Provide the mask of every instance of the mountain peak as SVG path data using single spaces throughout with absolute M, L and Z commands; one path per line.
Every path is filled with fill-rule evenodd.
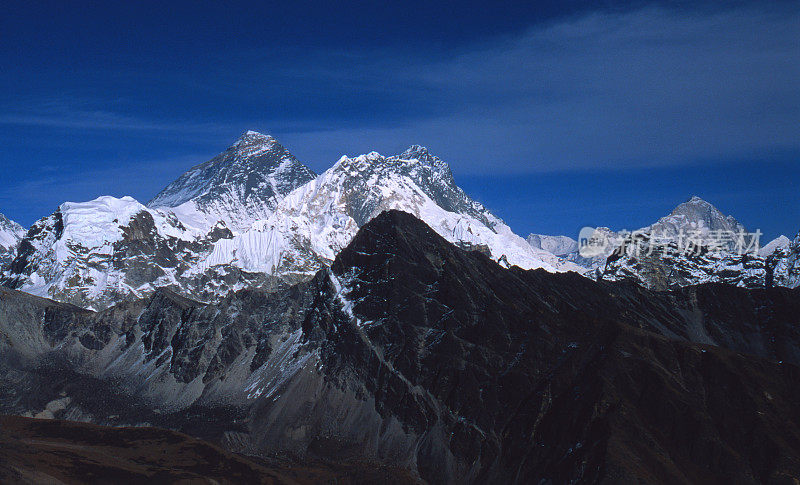
M 731 216 L 726 216 L 712 204 L 696 195 L 676 206 L 668 217 L 673 216 L 684 216 L 688 222 L 703 223 L 707 226 L 712 226 L 714 221 L 727 220 L 730 224 L 735 225 L 739 223 Z
M 696 221 L 702 219 L 708 220 L 709 218 L 725 217 L 714 205 L 696 195 L 688 199 L 687 201 L 680 204 L 673 209 L 670 215 L 685 215 L 691 220 Z
M 447 184 L 455 185 L 451 170 L 448 164 L 431 153 L 427 147 L 415 144 L 411 146 L 399 155 L 389 157 L 394 160 L 409 161 L 415 161 L 420 165 L 432 170 L 441 181 Z
M 712 209 L 717 210 L 715 206 L 697 195 L 694 195 L 685 202 L 677 206 L 676 209 L 686 205 L 695 206 L 699 206 Z
M 660 219 L 651 226 L 641 229 L 640 232 L 648 232 L 663 238 L 673 238 L 677 240 L 682 238 L 691 237 L 700 241 L 704 244 L 714 244 L 718 242 L 713 234 L 735 234 L 747 232 L 745 227 L 732 216 L 724 214 L 712 204 L 696 195 L 675 207 L 670 214 Z M 733 248 L 734 242 L 724 244 Z
M 407 259 L 418 259 L 420 265 L 426 266 L 430 264 L 430 255 L 445 251 L 455 251 L 455 247 L 424 222 L 407 211 L 395 209 L 389 209 L 381 212 L 362 226 L 350 242 L 336 257 L 332 267 L 334 273 L 341 274 L 353 267 L 365 267 L 377 264 L 383 265 L 383 259 L 389 257 Z
M 426 160 L 430 158 L 434 158 L 430 153 L 427 147 L 421 146 L 416 144 L 411 146 L 399 155 L 399 158 L 409 160 L 417 159 L 418 160 Z
M 233 145 L 212 159 L 193 167 L 159 193 L 148 205 L 155 208 L 166 207 L 175 209 L 190 201 L 195 203 L 174 212 L 180 217 L 185 214 L 185 221 L 196 227 L 206 226 L 211 227 L 219 220 L 224 220 L 227 226 L 239 231 L 247 229 L 255 221 L 269 217 L 279 201 L 292 190 L 312 180 L 316 175 L 299 161 L 272 136 L 250 130 L 242 134 Z
M 19 224 L 0 213 L 0 229 L 5 228 L 18 232 L 24 232 L 24 228 Z
M 277 142 L 275 138 L 270 135 L 260 133 L 252 130 L 248 130 L 241 135 L 234 144 L 233 146 L 249 145 L 256 144 L 269 144 Z
M 784 235 L 781 235 L 766 244 L 759 249 L 758 254 L 763 257 L 766 257 L 770 255 L 778 249 L 784 248 L 788 248 L 792 243 L 791 239 Z

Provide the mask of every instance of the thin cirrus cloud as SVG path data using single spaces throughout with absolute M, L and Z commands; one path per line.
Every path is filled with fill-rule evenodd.
M 800 22 L 797 15 L 745 9 L 706 15 L 654 9 L 621 14 L 593 14 L 493 42 L 444 61 L 402 65 L 371 70 L 367 62 L 356 75 L 359 82 L 370 76 L 372 83 L 390 90 L 395 83 L 424 86 L 423 98 L 432 97 L 441 112 L 419 117 L 412 94 L 406 101 L 411 109 L 375 127 L 348 127 L 285 134 L 286 139 L 313 160 L 333 151 L 358 152 L 378 147 L 391 151 L 400 148 L 401 140 L 430 144 L 460 171 L 473 174 L 481 171 L 528 172 L 673 165 L 712 160 L 757 158 L 800 151 L 797 135 L 800 124 L 800 94 L 795 83 L 800 77 Z
M 215 132 L 227 128 L 222 125 L 210 123 L 203 123 L 172 121 L 157 121 L 100 110 L 92 111 L 70 108 L 62 108 L 58 110 L 49 109 L 45 107 L 38 110 L 19 113 L 4 114 L 0 115 L 0 124 L 52 128 L 61 128 L 79 130 L 125 130 L 158 132 L 203 133 Z
M 142 94 L 132 87 L 120 88 L 133 98 L 126 106 L 117 106 L 116 100 L 94 99 L 91 110 L 81 103 L 8 111 L 0 116 L 0 124 L 84 130 L 136 131 L 147 137 L 166 133 L 173 139 L 203 137 L 220 144 L 248 128 L 274 132 L 302 159 L 320 171 L 342 154 L 355 154 L 374 150 L 391 153 L 413 143 L 426 144 L 452 164 L 455 171 L 475 175 L 483 171 L 517 173 L 658 166 L 792 154 L 799 152 L 800 92 L 794 87 L 800 75 L 800 17 L 795 9 L 772 9 L 755 6 L 710 12 L 649 7 L 623 13 L 596 12 L 539 26 L 520 34 L 503 36 L 428 55 L 416 55 L 396 47 L 300 50 L 287 47 L 211 55 L 213 70 L 200 63 L 198 71 L 165 72 L 156 77 L 141 72 L 134 83 L 160 95 L 160 104 L 137 99 Z M 109 73 L 115 85 L 120 77 Z
M 793 3 L 738 2 L 737 6 L 680 8 L 661 2 L 649 7 L 591 11 L 542 19 L 526 28 L 494 29 L 479 37 L 462 35 L 445 44 L 424 36 L 407 43 L 399 26 L 379 44 L 359 40 L 359 25 L 351 26 L 351 42 L 333 43 L 311 38 L 301 48 L 289 37 L 259 42 L 260 36 L 221 38 L 202 49 L 179 49 L 168 39 L 152 39 L 150 49 L 131 49 L 127 43 L 71 45 L 66 37 L 57 43 L 64 49 L 56 58 L 39 60 L 34 56 L 13 56 L 0 80 L 0 141 L 3 145 L 0 211 L 25 224 L 51 212 L 63 200 L 87 200 L 102 195 L 131 195 L 144 202 L 183 171 L 221 151 L 247 128 L 272 133 L 315 171 L 326 170 L 341 154 L 398 153 L 412 143 L 425 145 L 450 164 L 465 189 L 509 221 L 518 232 L 571 233 L 583 223 L 621 227 L 649 223 L 695 192 L 725 206 L 750 226 L 756 224 L 772 233 L 797 231 L 797 161 L 800 157 L 800 91 L 795 88 L 800 74 L 800 9 Z M 77 55 L 93 62 L 72 63 Z

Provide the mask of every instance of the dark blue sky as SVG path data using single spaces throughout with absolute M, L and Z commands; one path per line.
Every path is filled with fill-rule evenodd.
M 272 133 L 313 170 L 322 171 L 343 154 L 396 153 L 413 143 L 423 144 L 451 164 L 458 182 L 523 235 L 529 232 L 575 234 L 584 224 L 633 229 L 650 223 L 695 193 L 770 237 L 800 230 L 800 7 L 797 2 L 367 2 L 353 7 L 330 2 L 266 4 L 255 2 L 29 2 L 5 2 L 0 21 L 0 212 L 26 225 L 51 212 L 63 200 L 87 200 L 104 194 L 133 196 L 144 202 L 188 167 L 214 156 L 246 129 Z

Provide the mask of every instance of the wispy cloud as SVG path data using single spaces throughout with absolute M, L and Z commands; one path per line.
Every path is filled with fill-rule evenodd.
M 380 51 L 372 64 L 369 57 L 358 57 L 355 70 L 342 62 L 340 70 L 327 63 L 307 69 L 316 79 L 328 77 L 341 85 L 378 86 L 399 100 L 402 110 L 381 114 L 375 125 L 332 126 L 315 130 L 286 131 L 284 137 L 313 160 L 325 154 L 377 149 L 391 151 L 411 142 L 430 145 L 462 171 L 528 172 L 683 164 L 730 158 L 741 159 L 800 152 L 800 94 L 795 83 L 800 77 L 800 16 L 796 10 L 776 12 L 765 9 L 735 9 L 712 14 L 650 8 L 622 14 L 597 13 L 484 44 L 438 62 L 395 59 Z
M 93 74 L 115 84 L 130 76 L 148 89 L 126 89 L 132 93 L 156 92 L 166 107 L 134 96 L 123 104 L 102 98 L 88 102 L 24 103 L 0 108 L 0 125 L 35 126 L 81 130 L 111 130 L 199 137 L 229 133 L 231 137 L 246 127 L 274 132 L 302 159 L 321 171 L 343 153 L 353 154 L 373 150 L 392 153 L 412 143 L 426 144 L 451 163 L 456 173 L 526 173 L 671 165 L 800 153 L 800 91 L 795 87 L 800 76 L 800 12 L 789 3 L 774 8 L 758 5 L 714 11 L 669 9 L 650 7 L 624 13 L 596 12 L 534 27 L 528 31 L 422 54 L 395 45 L 346 49 L 277 47 L 208 54 L 211 61 L 186 71 Z
M 78 109 L 70 109 L 60 108 L 55 110 L 51 109 L 40 109 L 35 111 L 6 113 L 0 115 L 0 124 L 10 125 L 93 130 L 125 130 L 182 133 L 216 133 L 230 126 L 211 123 L 201 123 L 186 121 L 161 121 L 145 119 L 107 111 L 85 111 Z

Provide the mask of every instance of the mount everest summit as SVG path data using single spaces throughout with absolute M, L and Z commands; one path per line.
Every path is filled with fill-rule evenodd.
M 170 184 L 153 198 L 147 205 L 152 208 L 165 208 L 177 214 L 183 222 L 206 230 L 221 220 L 234 231 L 245 231 L 255 222 L 269 217 L 283 198 L 294 189 L 314 179 L 316 174 L 300 162 L 273 137 L 249 130 L 224 152 L 210 160 L 192 168 Z
M 62 204 L 54 213 L 36 222 L 24 236 L 3 268 L 0 284 L 87 308 L 102 309 L 121 300 L 149 296 L 157 287 L 167 287 L 182 294 L 206 301 L 217 300 L 229 291 L 259 285 L 274 287 L 304 281 L 329 264 L 364 224 L 386 209 L 404 210 L 426 222 L 444 238 L 467 249 L 480 250 L 496 260 L 526 269 L 541 268 L 550 271 L 584 271 L 581 267 L 527 243 L 487 209 L 466 195 L 456 184 L 447 164 L 417 145 L 398 155 L 385 157 L 375 152 L 353 158 L 343 157 L 318 177 L 270 136 L 248 131 L 223 153 L 189 170 L 159 193 L 146 206 L 129 197 L 101 197 L 90 202 Z

